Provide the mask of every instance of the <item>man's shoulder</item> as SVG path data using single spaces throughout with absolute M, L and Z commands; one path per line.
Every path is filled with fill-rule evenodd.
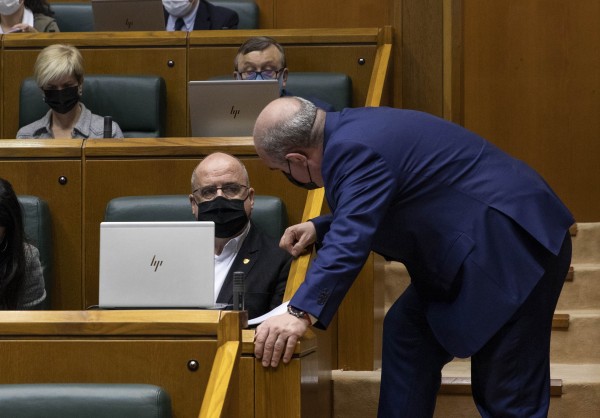
M 201 1 L 198 8 L 195 19 L 194 30 L 201 29 L 236 29 L 239 23 L 239 18 L 237 12 L 228 8 L 215 5 L 206 1 Z M 202 22 L 206 22 L 209 27 L 199 27 L 206 24 Z
M 45 116 L 31 123 L 20 128 L 17 133 L 16 138 L 19 139 L 30 139 L 47 138 L 51 138 L 51 135 L 47 128 L 49 123 L 49 112 Z

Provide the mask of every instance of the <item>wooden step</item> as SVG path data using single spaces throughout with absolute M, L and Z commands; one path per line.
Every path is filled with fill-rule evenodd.
M 439 393 L 441 395 L 472 395 L 471 381 L 471 377 L 455 377 L 447 376 L 442 378 L 442 382 Z M 562 392 L 563 384 L 562 379 L 550 379 L 551 396 L 562 396 Z
M 554 330 L 568 330 L 569 327 L 570 315 L 566 313 L 556 313 L 553 315 L 552 328 Z

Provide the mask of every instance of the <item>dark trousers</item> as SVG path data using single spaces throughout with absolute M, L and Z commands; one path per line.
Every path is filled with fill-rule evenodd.
M 548 416 L 550 388 L 549 363 L 550 341 L 553 314 L 570 264 L 571 254 L 571 241 L 568 233 L 558 257 L 549 256 L 545 264 L 545 274 L 526 300 L 508 322 L 471 358 L 473 398 L 482 417 L 504 418 L 515 417 L 531 418 Z M 453 358 L 436 340 L 425 318 L 425 305 L 411 284 L 388 311 L 384 323 L 381 384 L 378 417 L 383 418 L 405 417 L 409 418 L 432 417 L 441 380 L 441 368 Z

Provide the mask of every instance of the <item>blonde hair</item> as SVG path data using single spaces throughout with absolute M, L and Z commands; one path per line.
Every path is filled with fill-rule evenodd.
M 84 72 L 83 63 L 83 59 L 78 49 L 71 45 L 55 44 L 45 48 L 39 53 L 34 66 L 34 77 L 38 86 L 42 88 L 51 82 L 66 76 L 74 76 L 80 85 L 83 81 L 83 76 Z

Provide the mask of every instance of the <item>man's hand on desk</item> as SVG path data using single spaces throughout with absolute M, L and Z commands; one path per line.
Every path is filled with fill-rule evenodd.
M 280 247 L 295 257 L 302 255 L 302 254 L 308 246 L 314 243 L 316 239 L 316 230 L 314 225 L 312 222 L 308 221 L 288 227 L 285 231 L 280 241 Z
M 265 367 L 277 367 L 283 355 L 283 362 L 287 364 L 291 359 L 298 341 L 305 333 L 310 325 L 308 320 L 296 317 L 286 313 L 269 318 L 257 327 L 255 337 L 255 348 L 254 352 L 257 359 L 262 359 L 262 365 Z

